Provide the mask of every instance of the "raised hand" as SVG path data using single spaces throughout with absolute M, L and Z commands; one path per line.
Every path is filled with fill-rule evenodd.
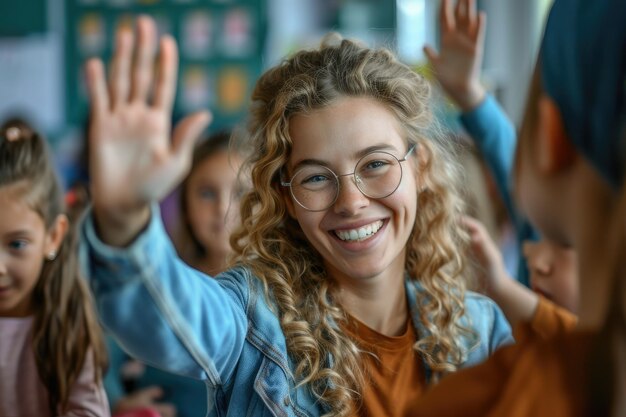
M 480 221 L 465 215 L 462 219 L 462 224 L 469 234 L 471 254 L 473 258 L 478 264 L 480 268 L 479 281 L 480 287 L 489 295 L 495 290 L 497 291 L 505 280 L 511 280 L 505 267 L 503 258 L 500 251 L 484 226 Z
M 170 121 L 175 94 L 178 60 L 176 43 L 170 36 L 164 36 L 160 42 L 156 78 L 153 73 L 154 63 L 157 53 L 157 37 L 155 24 L 151 18 L 143 16 L 137 19 L 136 30 L 136 42 L 132 32 L 124 28 L 117 30 L 115 53 L 111 64 L 108 83 L 105 79 L 103 63 L 98 59 L 92 59 L 86 64 L 87 81 L 91 106 L 90 145 L 90 166 L 94 212 L 100 236 L 107 243 L 120 246 L 128 243 L 144 226 L 149 218 L 149 204 L 166 196 L 184 176 L 189 168 L 193 144 L 210 120 L 210 113 L 202 112 L 191 115 L 178 124 L 170 141 Z
M 439 54 L 431 46 L 425 46 L 424 51 L 434 70 L 436 77 L 443 88 L 462 110 L 469 111 L 478 105 L 483 99 L 486 93 L 480 82 L 480 74 L 483 56 L 486 19 L 484 12 L 477 13 L 475 0 L 458 0 L 453 10 L 452 0 L 443 0 L 440 12 L 440 50 Z
M 483 273 L 479 275 L 483 289 L 486 295 L 493 299 L 503 311 L 509 322 L 513 325 L 521 321 L 529 322 L 534 315 L 538 300 L 538 296 L 507 274 L 502 257 L 497 247 L 482 224 L 473 218 L 465 216 L 462 220 L 462 224 L 467 230 L 470 236 L 470 244 L 475 259 L 483 269 Z

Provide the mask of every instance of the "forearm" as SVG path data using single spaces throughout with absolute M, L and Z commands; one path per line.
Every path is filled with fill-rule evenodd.
M 490 289 L 488 294 L 500 307 L 511 325 L 514 326 L 520 322 L 529 322 L 533 319 L 538 303 L 539 299 L 537 295 L 526 287 L 515 280 L 508 278 L 505 279 L 495 287 Z
M 462 114 L 460 119 L 465 129 L 475 142 L 492 173 L 497 184 L 501 195 L 509 209 L 511 204 L 510 181 L 516 142 L 516 133 L 513 125 L 497 102 L 492 96 L 488 95 L 474 108 Z
M 143 232 L 125 249 L 108 246 L 98 238 L 91 218 L 87 217 L 82 228 L 81 261 L 85 274 L 89 278 L 101 319 L 107 330 L 111 331 L 129 353 L 147 363 L 163 369 L 199 379 L 210 379 L 213 384 L 217 384 L 223 371 L 227 373 L 235 362 L 245 336 L 247 323 L 245 315 L 244 297 L 238 293 L 240 287 L 223 285 L 188 266 L 179 259 L 167 236 L 159 217 L 158 207 L 154 206 L 151 220 Z
M 93 204 L 93 214 L 94 222 L 98 236 L 102 241 L 108 245 L 115 247 L 126 247 L 145 229 L 149 222 L 150 218 L 150 207 L 147 205 L 134 210 L 116 211 L 109 210 L 97 204 Z
M 486 96 L 486 91 L 482 85 L 478 82 L 455 89 L 446 89 L 446 91 L 450 97 L 461 110 L 464 114 L 472 111 L 479 106 Z

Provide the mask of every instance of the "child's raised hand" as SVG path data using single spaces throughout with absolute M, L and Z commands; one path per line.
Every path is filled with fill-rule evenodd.
M 486 293 L 491 296 L 494 291 L 498 291 L 503 286 L 503 282 L 510 280 L 504 264 L 502 256 L 498 248 L 482 223 L 475 219 L 468 216 L 463 216 L 462 223 L 470 235 L 470 244 L 473 256 L 480 266 L 482 271 L 481 277 L 480 277 Z
M 122 28 L 117 31 L 115 51 L 109 72 L 109 79 L 107 84 L 102 63 L 99 59 L 91 59 L 86 66 L 87 78 L 91 109 L 90 144 L 90 169 L 94 210 L 101 237 L 109 244 L 125 244 L 139 232 L 149 217 L 149 204 L 166 196 L 185 175 L 190 165 L 190 158 L 195 140 L 210 121 L 210 113 L 202 112 L 191 115 L 179 123 L 170 142 L 170 122 L 176 87 L 178 59 L 176 43 L 170 36 L 164 36 L 161 40 L 155 78 L 153 71 L 156 54 L 157 34 L 154 20 L 144 16 L 137 19 L 136 40 L 130 30 Z M 122 236 L 112 231 L 124 231 Z
M 480 82 L 480 75 L 484 46 L 484 37 L 486 22 L 486 15 L 482 12 L 477 13 L 475 0 L 458 0 L 453 12 L 452 0 L 443 0 L 440 12 L 440 50 L 439 54 L 431 46 L 425 46 L 424 51 L 434 70 L 435 75 L 442 87 L 463 111 L 469 111 L 476 107 L 484 99 L 485 91 Z
M 481 277 L 485 294 L 490 297 L 500 306 L 511 325 L 521 321 L 530 321 L 534 315 L 539 300 L 537 295 L 514 279 L 510 277 L 505 268 L 501 253 L 481 222 L 466 215 L 462 220 L 462 224 L 469 232 L 473 254 L 483 269 L 483 273 Z

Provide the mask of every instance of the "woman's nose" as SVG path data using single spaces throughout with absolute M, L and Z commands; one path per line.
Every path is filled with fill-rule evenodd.
M 333 207 L 334 211 L 338 214 L 347 215 L 355 215 L 359 210 L 368 206 L 370 201 L 369 197 L 365 196 L 358 187 L 357 185 L 361 180 L 354 175 L 348 175 L 340 177 L 339 176 L 338 195 Z

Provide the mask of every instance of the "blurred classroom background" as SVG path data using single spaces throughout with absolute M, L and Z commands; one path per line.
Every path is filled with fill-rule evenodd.
M 88 113 L 82 66 L 87 57 L 99 56 L 107 60 L 111 53 L 114 29 L 119 25 L 130 24 L 136 14 L 150 14 L 158 21 L 159 32 L 171 34 L 178 40 L 181 58 L 174 120 L 197 109 L 210 108 L 214 115 L 211 131 L 228 129 L 244 121 L 251 91 L 256 79 L 263 70 L 277 63 L 283 56 L 303 47 L 315 46 L 327 31 L 336 30 L 346 37 L 357 38 L 372 46 L 383 45 L 397 51 L 401 59 L 420 72 L 427 66 L 421 47 L 426 43 L 436 46 L 438 0 L 27 0 L 13 1 L 5 0 L 0 3 L 0 121 L 12 116 L 24 117 L 49 138 L 65 185 L 69 186 L 84 179 L 84 134 Z M 519 125 L 527 86 L 546 14 L 552 0 L 477 0 L 479 8 L 488 14 L 483 80 L 488 89 L 496 96 L 515 124 Z M 496 199 L 488 178 L 486 184 L 477 184 L 476 209 L 505 254 L 510 253 L 509 269 L 515 270 L 517 248 L 511 245 L 498 214 L 498 204 L 484 204 L 481 194 L 488 194 L 490 200 Z M 462 135 L 456 119 L 456 110 L 442 98 L 439 114 L 452 133 Z M 468 167 L 468 172 L 482 169 Z

